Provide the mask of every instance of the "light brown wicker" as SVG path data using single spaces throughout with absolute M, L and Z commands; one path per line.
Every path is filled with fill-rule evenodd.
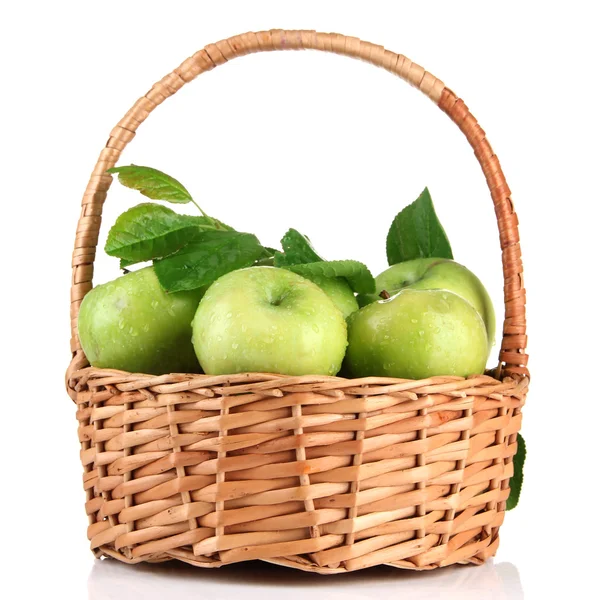
M 426 569 L 458 563 L 480 563 L 497 552 L 499 527 L 503 521 L 523 403 L 528 389 L 525 302 L 517 219 L 503 173 L 484 133 L 463 102 L 439 80 L 405 57 L 351 37 L 329 33 L 275 30 L 241 35 L 206 46 L 151 88 L 113 129 L 86 187 L 75 242 L 71 296 L 72 360 L 67 373 L 67 389 L 77 405 L 89 539 L 96 556 L 107 555 L 129 563 L 176 559 L 207 568 L 255 558 L 320 573 L 346 572 L 380 564 L 411 569 Z M 200 74 L 241 55 L 262 51 L 307 48 L 348 55 L 387 69 L 418 88 L 452 118 L 473 147 L 488 184 L 498 220 L 504 279 L 505 316 L 498 368 L 492 373 L 469 378 L 439 377 L 419 381 L 378 378 L 350 379 L 316 376 L 293 377 L 261 373 L 216 376 L 181 374 L 153 376 L 89 367 L 77 336 L 77 315 L 82 298 L 90 290 L 102 208 L 112 177 L 106 174 L 143 121 L 162 102 Z

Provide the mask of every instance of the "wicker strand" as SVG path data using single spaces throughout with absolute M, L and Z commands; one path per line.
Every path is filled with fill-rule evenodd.
M 304 434 L 304 430 L 301 424 L 303 420 L 302 409 L 302 404 L 294 404 L 291 409 L 292 418 L 299 424 L 294 430 L 294 435 L 298 441 L 296 449 L 296 459 L 300 464 L 304 464 L 306 460 L 306 452 L 303 440 Z M 315 514 L 314 500 L 307 497 L 304 501 L 304 509 L 309 518 Z M 303 470 L 299 475 L 300 485 L 308 488 L 311 484 L 309 474 Z M 316 521 L 315 524 L 309 526 L 310 538 L 318 538 L 320 534 Z

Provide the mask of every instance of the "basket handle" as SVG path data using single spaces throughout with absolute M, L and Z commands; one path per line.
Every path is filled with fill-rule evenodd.
M 77 320 L 81 300 L 92 287 L 93 266 L 101 221 L 102 207 L 112 180 L 105 171 L 116 164 L 124 148 L 133 138 L 138 127 L 158 105 L 200 74 L 236 57 L 256 52 L 279 50 L 314 49 L 359 58 L 393 73 L 419 89 L 439 106 L 456 123 L 471 145 L 482 168 L 494 204 L 499 230 L 503 269 L 505 311 L 502 341 L 499 354 L 499 367 L 506 375 L 528 375 L 526 344 L 525 294 L 517 218 L 511 199 L 511 194 L 498 161 L 483 131 L 464 103 L 438 79 L 402 55 L 396 54 L 376 45 L 336 33 L 321 33 L 305 30 L 272 30 L 235 36 L 207 46 L 186 60 L 176 69 L 153 86 L 147 94 L 138 100 L 111 132 L 105 147 L 101 152 L 82 199 L 82 212 L 78 223 L 72 262 L 71 311 L 71 348 L 73 355 L 69 373 L 88 364 L 78 339 Z

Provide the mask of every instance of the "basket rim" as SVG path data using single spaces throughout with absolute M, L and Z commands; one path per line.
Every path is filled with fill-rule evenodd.
M 186 373 L 173 373 L 158 375 L 135 373 L 114 369 L 106 369 L 87 366 L 68 374 L 67 385 L 75 401 L 78 393 L 84 389 L 112 386 L 119 392 L 130 392 L 146 388 L 162 393 L 203 389 L 205 396 L 231 397 L 256 391 L 269 396 L 281 396 L 287 393 L 308 391 L 343 397 L 344 392 L 370 396 L 405 392 L 408 399 L 418 394 L 450 393 L 461 399 L 469 395 L 496 395 L 521 397 L 526 394 L 530 377 L 509 374 L 501 380 L 494 376 L 492 371 L 467 377 L 455 376 L 436 376 L 419 380 L 385 377 L 348 378 L 336 376 L 309 375 L 295 376 L 271 373 L 248 372 L 235 374 L 217 375 Z

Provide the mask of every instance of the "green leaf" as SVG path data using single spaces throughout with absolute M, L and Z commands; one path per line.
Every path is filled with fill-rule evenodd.
M 223 275 L 231 271 L 252 265 L 259 257 L 264 250 L 255 235 L 230 231 L 204 231 L 173 255 L 154 262 L 154 268 L 161 286 L 168 292 L 173 292 L 194 289 L 210 284 Z
M 278 251 L 275 249 L 268 247 L 263 247 L 263 250 L 260 255 L 259 258 L 261 260 L 271 259 L 271 262 Z
M 429 191 L 426 187 L 418 199 L 402 210 L 395 218 L 387 235 L 386 246 L 388 262 L 390 266 L 397 263 L 419 258 L 435 257 L 452 259 L 453 257 L 449 241 L 445 232 L 437 217 Z
M 281 241 L 284 252 L 276 252 L 274 256 L 274 265 L 281 268 L 285 268 L 297 273 L 309 279 L 326 277 L 330 278 L 342 277 L 347 280 L 353 291 L 361 293 L 375 293 L 375 280 L 367 267 L 363 263 L 352 260 L 346 260 L 326 261 L 317 254 L 308 237 L 293 229 L 289 229 Z
M 109 232 L 105 248 L 106 253 L 112 256 L 116 256 L 128 262 L 125 266 L 153 259 L 167 256 L 175 252 L 197 236 L 201 231 L 215 230 L 215 222 L 206 217 L 181 215 L 166 207 L 152 203 L 143 203 L 128 210 L 119 216 Z
M 229 231 L 234 231 L 236 230 L 232 227 L 213 217 L 208 217 L 204 216 L 202 217 L 201 218 L 206 221 L 205 222 L 210 224 L 210 221 L 215 222 L 213 223 L 217 225 L 212 225 L 212 229 L 219 229 Z M 195 218 L 199 218 L 201 217 L 192 217 Z
M 281 242 L 284 253 L 276 252 L 274 264 L 278 267 L 284 267 L 292 265 L 318 262 L 324 260 L 315 251 L 309 239 L 294 229 L 289 229 L 282 239 Z
M 510 480 L 510 494 L 506 506 L 506 510 L 511 510 L 516 507 L 519 501 L 523 480 L 523 470 L 526 457 L 526 447 L 524 439 L 519 433 L 517 436 L 517 451 L 513 459 L 513 463 L 514 473 Z
M 348 282 L 354 292 L 366 294 L 375 293 L 375 280 L 366 265 L 358 261 L 350 260 L 337 260 L 333 261 L 324 261 L 292 265 L 284 267 L 309 279 L 313 277 L 326 277 L 330 278 L 337 277 L 344 277 Z
M 134 165 L 115 167 L 107 170 L 108 173 L 117 174 L 120 183 L 129 188 L 137 190 L 146 197 L 156 200 L 161 200 L 173 203 L 187 203 L 192 201 L 192 197 L 185 187 L 178 181 L 172 177 L 156 169 L 149 167 Z
M 127 269 L 128 267 L 133 265 L 137 263 L 139 261 L 134 261 L 121 258 L 120 261 L 120 269 L 123 270 Z

